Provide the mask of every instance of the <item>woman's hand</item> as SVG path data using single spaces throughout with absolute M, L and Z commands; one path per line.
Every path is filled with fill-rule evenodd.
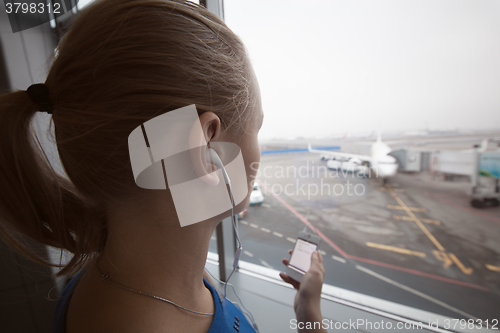
M 321 254 L 317 251 L 314 251 L 311 257 L 311 266 L 308 272 L 305 273 L 301 282 L 294 280 L 285 273 L 280 273 L 280 277 L 286 282 L 291 284 L 298 291 L 295 297 L 294 304 L 294 308 L 298 322 L 321 322 L 322 320 L 320 305 L 322 285 L 324 281 L 325 271 Z M 283 259 L 283 263 L 286 267 L 290 261 L 287 259 Z M 316 332 L 326 332 L 326 330 L 319 330 Z M 289 250 L 290 255 L 293 250 Z

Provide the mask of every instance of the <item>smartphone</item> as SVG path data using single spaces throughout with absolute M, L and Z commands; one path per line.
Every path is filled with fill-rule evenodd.
M 311 263 L 311 257 L 313 252 L 317 250 L 320 242 L 320 237 L 316 235 L 304 232 L 299 233 L 299 234 L 296 242 L 288 265 L 286 269 L 286 274 L 296 281 L 301 282 L 302 276 L 309 270 Z

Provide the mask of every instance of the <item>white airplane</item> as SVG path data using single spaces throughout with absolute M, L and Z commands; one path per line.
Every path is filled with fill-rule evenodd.
M 378 132 L 377 141 L 371 145 L 371 155 L 364 155 L 312 149 L 310 143 L 308 146 L 308 152 L 321 154 L 321 158 L 327 160 L 327 167 L 334 169 L 341 169 L 345 171 L 355 172 L 367 174 L 369 168 L 361 164 L 368 162 L 369 167 L 376 177 L 381 178 L 384 183 L 391 177 L 397 173 L 398 165 L 396 160 L 393 156 L 387 155 L 391 152 L 391 148 L 386 143 L 382 142 L 380 132 Z

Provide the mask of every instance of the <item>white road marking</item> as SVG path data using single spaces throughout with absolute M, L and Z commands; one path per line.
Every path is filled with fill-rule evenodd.
M 253 257 L 254 256 L 251 252 L 244 250 L 243 249 L 243 253 L 250 257 Z
M 211 240 L 215 240 L 217 239 L 213 236 L 211 236 Z
M 270 208 L 271 206 L 271 205 L 264 203 L 263 203 L 260 205 L 266 208 Z
M 346 260 L 343 258 L 333 255 L 332 254 L 332 259 L 333 259 L 340 262 L 345 263 L 346 263 Z
M 248 222 L 244 220 L 239 220 L 239 222 L 245 225 L 248 225 Z
M 250 223 L 250 226 L 254 228 L 258 228 L 258 225 L 254 224 L 255 223 Z
M 258 260 L 262 263 L 261 264 L 268 268 L 273 268 L 272 266 L 265 261 L 261 259 Z
M 318 250 L 319 253 L 324 256 L 324 255 L 328 255 L 327 254 L 326 252 L 322 250 Z
M 277 232 L 273 232 L 273 236 L 274 235 L 278 237 L 283 237 L 283 234 Z
M 294 238 L 286 237 L 287 240 L 293 243 L 297 242 L 296 241 Z
M 261 227 L 260 229 L 265 232 L 270 233 L 270 230 L 266 228 Z
M 355 265 L 357 269 L 373 276 L 381 280 L 414 294 L 430 301 L 447 309 L 462 315 L 468 318 L 473 319 L 477 319 L 477 318 L 463 311 L 432 297 L 419 291 L 397 282 L 377 273 L 373 271 L 358 265 Z

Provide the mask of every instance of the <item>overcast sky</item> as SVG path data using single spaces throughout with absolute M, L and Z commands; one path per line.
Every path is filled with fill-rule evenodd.
M 301 1 L 291 0 L 225 0 L 225 18 L 228 25 L 246 44 L 261 87 L 265 119 L 260 135 L 261 139 L 276 137 L 292 138 L 296 136 L 326 136 L 344 133 L 370 132 L 380 125 L 383 131 L 431 130 L 500 128 L 500 0 L 494 0 L 418 0 L 414 1 L 346 0 Z

